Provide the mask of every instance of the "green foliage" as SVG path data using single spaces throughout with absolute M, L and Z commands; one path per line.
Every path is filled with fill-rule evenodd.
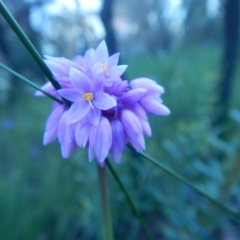
M 21 93 L 1 108 L 0 123 L 1 132 L 0 137 L 0 189 L 1 193 L 0 204 L 0 238 L 12 240 L 23 239 L 27 240 L 36 239 L 101 239 L 101 233 L 100 202 L 96 166 L 94 162 L 89 165 L 85 150 L 78 150 L 76 154 L 67 161 L 61 159 L 58 143 L 43 147 L 42 140 L 44 125 L 51 104 L 51 100 L 32 97 L 27 90 Z M 151 77 L 165 87 L 166 92 L 163 96 L 164 103 L 171 109 L 172 113 L 169 117 L 150 117 L 153 134 L 152 138 L 147 138 L 147 152 L 154 157 L 184 176 L 213 197 L 235 208 L 239 207 L 240 166 L 238 162 L 239 130 L 239 95 L 235 93 L 229 120 L 230 137 L 228 142 L 221 142 L 216 136 L 216 130 L 211 128 L 211 122 L 212 104 L 215 99 L 214 87 L 218 77 L 219 59 L 220 52 L 218 48 L 193 48 L 175 50 L 158 58 L 138 56 L 124 60 L 130 65 L 127 74 L 130 79 L 141 76 Z M 127 149 L 119 166 L 114 164 L 116 170 L 144 216 L 153 234 L 156 239 L 212 239 L 218 239 L 213 233 L 217 230 L 234 234 L 240 234 L 238 229 L 229 223 L 229 216 L 217 208 L 190 189 L 140 158 Z M 111 203 L 115 235 L 116 239 L 144 239 L 138 222 L 121 191 L 113 178 L 109 177 Z M 216 149 L 226 156 L 225 161 L 218 161 L 215 153 Z M 240 75 L 239 71 L 236 77 Z

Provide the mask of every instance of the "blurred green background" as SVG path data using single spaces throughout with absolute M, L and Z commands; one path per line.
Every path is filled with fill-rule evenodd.
M 240 97 L 239 93 L 240 83 L 239 48 L 239 0 L 209 0 L 199 1 L 195 0 L 109 1 L 89 1 L 88 5 L 82 1 L 70 1 L 67 6 L 61 1 L 35 1 L 13 0 L 6 3 L 28 35 L 42 54 L 72 58 L 77 54 L 81 54 L 89 47 L 96 47 L 100 40 L 106 36 L 110 52 L 121 51 L 121 63 L 129 65 L 125 75 L 128 80 L 143 76 L 152 78 L 165 88 L 164 102 L 171 110 L 171 115 L 167 117 L 149 116 L 154 136 L 146 139 L 148 153 L 186 178 L 208 194 L 236 210 L 240 211 L 240 166 L 239 162 L 240 148 Z M 52 100 L 34 97 L 32 89 L 0 69 L 0 235 L 0 239 L 49 240 L 102 239 L 102 225 L 96 163 L 88 163 L 86 151 L 81 149 L 67 160 L 62 160 L 58 143 L 43 147 L 42 140 L 44 125 L 50 111 Z M 173 240 L 212 239 L 234 240 L 240 239 L 240 223 L 236 221 L 192 190 L 130 151 L 126 148 L 121 164 L 113 164 L 142 213 L 155 239 Z M 0 17 L 0 60 L 4 63 L 40 85 L 46 81 L 39 69 L 2 17 Z M 138 221 L 111 175 L 109 174 L 110 197 L 115 239 L 145 239 Z

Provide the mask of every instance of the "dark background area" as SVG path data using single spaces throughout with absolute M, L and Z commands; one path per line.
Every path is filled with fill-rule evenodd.
M 104 0 L 98 9 L 86 10 L 83 4 L 75 0 L 69 8 L 51 0 L 10 0 L 6 4 L 31 40 L 42 55 L 61 56 L 71 59 L 77 54 L 83 54 L 87 48 L 96 46 L 105 37 L 110 54 L 121 51 L 121 63 L 129 65 L 124 78 L 130 80 L 143 76 L 152 78 L 165 88 L 164 102 L 172 111 L 170 117 L 149 116 L 154 136 L 146 139 L 148 153 L 189 180 L 208 194 L 236 210 L 240 211 L 240 83 L 239 42 L 240 0 L 148 0 Z M 62 160 L 58 143 L 43 147 L 42 140 L 45 122 L 53 100 L 33 97 L 33 90 L 0 68 L 0 239 L 9 240 L 102 239 L 100 204 L 96 163 L 88 163 L 86 151 L 81 149 L 67 160 Z M 234 240 L 240 239 L 240 223 L 236 221 L 192 190 L 126 149 L 121 163 L 114 166 L 142 213 L 155 239 L 172 240 L 213 239 Z M 0 15 L 0 61 L 40 85 L 46 81 L 39 68 L 2 17 Z M 137 220 L 113 178 L 109 174 L 110 198 L 115 236 L 116 239 L 145 239 Z

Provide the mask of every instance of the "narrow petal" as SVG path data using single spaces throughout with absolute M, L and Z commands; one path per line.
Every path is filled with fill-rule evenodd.
M 88 121 L 95 126 L 99 125 L 98 124 L 100 119 L 101 111 L 100 109 L 94 108 L 95 109 L 91 109 L 88 114 Z
M 99 73 L 101 74 L 96 75 L 93 80 L 93 92 L 98 92 L 103 90 L 103 86 L 104 78 L 105 78 L 103 73 Z
M 85 125 L 77 125 L 75 129 L 75 136 L 76 142 L 79 147 L 85 147 L 88 141 L 89 136 L 90 128 L 88 124 L 83 124 Z
M 127 134 L 129 138 L 135 138 L 137 136 L 142 134 L 142 128 L 138 118 L 137 117 L 132 111 L 126 109 L 122 111 L 121 121 L 123 125 L 125 133 Z
M 91 81 L 88 76 L 81 72 L 76 69 L 72 68 L 70 70 L 70 78 L 73 86 L 81 93 L 85 93 L 91 91 Z
M 66 99 L 70 101 L 74 102 L 82 100 L 82 95 L 77 91 L 73 89 L 61 89 L 57 91 L 60 95 L 61 96 Z
M 93 65 L 94 65 L 94 61 L 93 57 L 95 52 L 96 51 L 92 49 L 92 51 L 89 51 L 89 50 L 85 53 L 85 57 L 86 63 L 88 69 L 92 69 Z
M 158 99 L 149 97 L 143 97 L 145 98 L 141 99 L 140 103 L 146 112 L 152 113 L 153 114 L 162 115 L 166 116 L 170 114 L 170 110 L 167 107 L 162 104 L 161 103 Z
M 93 71 L 92 69 L 94 75 L 96 76 L 97 75 L 101 73 L 103 73 L 102 63 L 100 62 L 98 62 L 94 64 L 93 69 L 92 67 Z
M 109 54 L 108 55 L 108 50 L 106 44 L 107 43 L 103 40 L 98 46 L 95 52 L 94 58 L 95 62 L 98 62 L 99 61 L 106 64 L 108 60 Z
M 45 129 L 47 130 L 45 131 L 49 131 L 53 126 L 57 126 L 62 115 L 65 109 L 64 105 L 62 104 L 58 104 L 52 111 L 47 120 Z
M 109 57 L 108 62 L 108 68 L 112 68 L 112 67 L 117 65 L 119 60 L 120 53 L 117 53 L 113 54 L 113 55 Z
M 107 110 L 117 105 L 116 104 L 116 103 L 114 99 L 108 94 L 103 92 L 97 92 L 96 94 L 95 92 L 94 98 L 92 102 L 94 106 L 95 107 L 102 110 Z
M 58 126 L 57 124 L 55 125 L 47 131 L 44 132 L 43 143 L 43 145 L 47 145 L 49 144 L 57 138 L 58 134 Z
M 61 144 L 64 140 L 66 136 L 65 137 L 66 131 L 66 123 L 68 112 L 69 111 L 65 111 L 62 115 L 59 122 L 58 129 L 58 139 Z
M 91 108 L 90 104 L 87 102 L 83 100 L 82 101 L 76 102 L 70 107 L 68 116 L 67 123 L 70 124 L 74 123 L 80 120 L 86 116 Z
M 147 89 L 147 93 L 150 94 L 160 94 L 164 93 L 164 88 L 156 83 L 155 81 L 148 78 L 138 78 L 131 81 L 130 84 L 132 88 L 142 88 Z
M 147 120 L 143 119 L 139 119 L 142 126 L 143 132 L 144 133 L 148 136 L 150 137 L 152 134 L 151 128 L 149 122 Z
M 95 157 L 95 153 L 94 146 L 90 144 L 89 143 L 88 150 L 88 156 L 89 162 L 93 162 L 92 161 Z
M 60 120 L 58 131 L 58 138 L 61 145 L 61 150 L 62 156 L 63 158 L 67 158 L 75 151 L 76 147 L 76 145 L 74 137 L 74 133 L 72 127 L 72 125 L 68 125 L 67 122 L 67 117 L 68 111 L 66 111 L 62 116 Z
M 126 65 L 118 65 L 120 66 L 115 66 L 111 68 L 106 72 L 106 76 L 112 79 L 120 77 L 125 71 L 128 66 Z
M 90 145 L 94 145 L 96 138 L 97 130 L 97 126 L 92 125 L 90 130 L 89 137 L 89 141 Z
M 139 152 L 140 151 L 145 150 L 145 141 L 143 135 L 140 135 L 135 138 L 130 139 L 131 144 L 132 144 L 135 149 L 135 150 Z
M 42 86 L 41 89 L 51 94 L 56 96 L 57 94 L 56 95 L 56 90 L 53 86 L 51 82 L 48 82 Z M 45 94 L 38 90 L 33 94 L 36 96 L 43 97 L 47 96 Z
M 123 127 L 120 121 L 119 120 L 115 120 L 111 122 L 112 134 L 113 136 L 112 140 L 111 153 L 115 162 L 119 163 L 125 146 L 124 131 Z
M 134 114 L 146 120 L 148 120 L 147 114 L 146 113 L 142 106 L 138 103 L 135 104 L 131 106 L 131 110 L 135 113 Z
M 111 126 L 109 122 L 105 117 L 101 117 L 97 131 L 96 138 L 94 145 L 94 148 L 97 159 L 99 162 L 103 162 L 106 158 L 108 154 L 110 148 L 112 144 L 112 133 Z
M 122 94 L 122 95 L 121 99 L 124 104 L 132 105 L 133 104 L 139 101 L 144 95 L 147 90 L 142 88 L 135 88 L 137 89 L 132 89 Z
M 49 60 L 44 60 L 44 61 L 53 73 L 59 75 L 63 75 L 68 76 L 69 68 L 68 68 L 65 66 L 61 64 L 58 64 Z
M 75 152 L 76 148 L 76 143 L 73 141 L 67 143 L 66 142 L 62 143 L 61 146 L 61 153 L 63 158 L 66 159 L 70 157 L 70 155 L 71 155 Z

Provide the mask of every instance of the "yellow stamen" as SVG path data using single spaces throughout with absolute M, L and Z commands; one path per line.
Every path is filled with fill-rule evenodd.
M 94 98 L 93 93 L 88 92 L 88 93 L 83 94 L 82 98 L 84 99 L 82 100 L 89 101 L 90 101 Z
M 104 74 L 108 71 L 108 66 L 106 64 L 102 64 L 102 70 Z

